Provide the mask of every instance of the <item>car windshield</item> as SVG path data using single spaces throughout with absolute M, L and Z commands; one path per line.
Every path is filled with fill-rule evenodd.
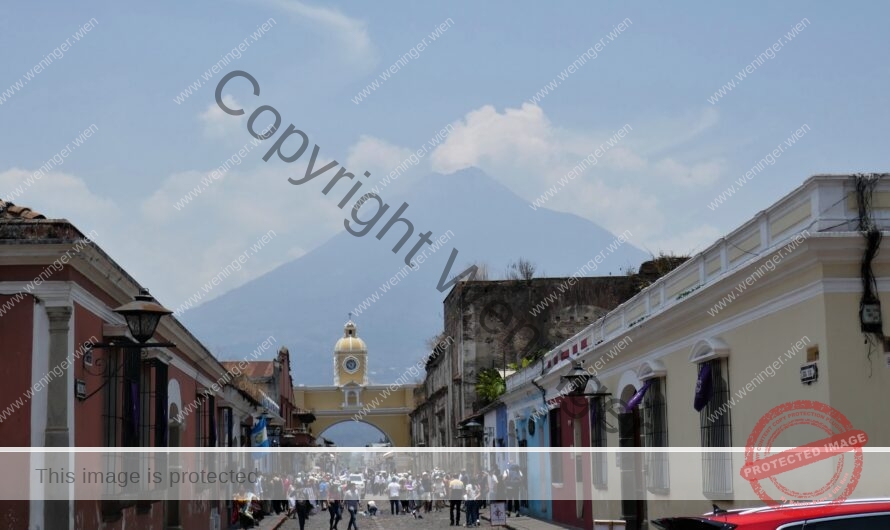
M 355 475 L 351 475 L 349 480 L 352 482 L 363 482 L 364 480 L 362 476 L 357 474 Z

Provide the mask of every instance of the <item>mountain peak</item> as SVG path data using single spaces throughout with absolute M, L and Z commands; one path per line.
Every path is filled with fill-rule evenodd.
M 330 384 L 332 380 L 331 346 L 342 332 L 342 316 L 351 310 L 362 323 L 363 335 L 369 346 L 370 379 L 378 384 L 394 381 L 426 353 L 425 340 L 442 330 L 442 294 L 436 289 L 442 274 L 452 277 L 473 263 L 485 263 L 495 277 L 519 256 L 531 261 L 547 276 L 570 276 L 616 239 L 614 235 L 595 224 L 572 214 L 528 208 L 526 202 L 482 170 L 472 167 L 449 174 L 431 174 L 420 179 L 398 199 L 410 204 L 401 217 L 410 221 L 413 233 L 397 254 L 391 250 L 408 228 L 405 223 L 397 223 L 380 241 L 376 237 L 396 210 L 399 202 L 387 199 L 390 209 L 363 238 L 343 231 L 312 251 L 185 314 L 186 321 L 210 347 L 224 349 L 227 356 L 244 356 L 270 334 L 294 353 L 295 382 L 309 384 Z M 592 275 L 605 275 L 629 264 L 639 265 L 647 256 L 628 243 L 618 247 Z M 443 238 L 443 244 L 423 246 L 418 252 L 425 257 L 415 270 L 405 266 L 404 260 L 419 234 L 432 231 L 431 239 Z M 459 252 L 449 272 L 446 265 L 453 250 Z

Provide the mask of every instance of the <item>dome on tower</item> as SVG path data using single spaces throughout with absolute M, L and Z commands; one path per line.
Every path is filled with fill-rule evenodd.
M 367 353 L 367 347 L 364 341 L 357 336 L 355 323 L 350 319 L 344 326 L 344 336 L 336 342 L 334 350 L 335 353 Z

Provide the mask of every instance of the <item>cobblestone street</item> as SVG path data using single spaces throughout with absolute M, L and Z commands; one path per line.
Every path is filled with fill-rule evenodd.
M 434 511 L 428 514 L 423 514 L 423 519 L 415 519 L 410 515 L 390 515 L 388 509 L 388 502 L 385 503 L 386 508 L 381 515 L 371 518 L 359 515 L 358 522 L 359 530 L 375 530 L 379 529 L 388 530 L 424 530 L 449 528 L 449 516 L 447 508 L 438 512 Z M 513 530 L 553 530 L 563 528 L 558 525 L 523 516 L 516 518 L 509 518 L 507 527 L 499 527 Z M 329 530 L 329 517 L 328 512 L 322 512 L 314 516 L 311 516 L 306 524 L 306 530 Z M 298 530 L 299 526 L 297 520 L 289 519 L 281 526 L 281 530 Z M 345 530 L 348 523 L 348 517 L 340 521 L 337 530 Z M 479 522 L 479 527 L 491 528 L 489 521 L 483 517 Z M 465 528 L 465 513 L 461 512 L 461 526 Z M 378 506 L 384 506 L 384 502 L 378 502 Z M 484 510 L 480 515 L 485 516 Z
M 420 529 L 424 530 L 449 528 L 449 518 L 447 509 L 439 512 L 433 512 L 423 515 L 423 519 L 416 519 L 410 515 L 389 515 L 388 504 L 384 513 L 373 518 L 360 515 L 357 520 L 360 530 L 370 530 L 383 529 L 387 530 Z M 318 514 L 310 517 L 306 524 L 306 529 L 314 529 L 329 530 L 329 516 L 327 512 L 319 512 Z M 296 520 L 290 519 L 280 528 L 284 530 L 298 530 L 299 526 Z M 338 530 L 346 530 L 348 520 L 348 514 L 338 525 Z M 461 513 L 461 525 L 465 525 L 465 514 Z M 489 526 L 487 521 L 482 520 L 480 526 Z

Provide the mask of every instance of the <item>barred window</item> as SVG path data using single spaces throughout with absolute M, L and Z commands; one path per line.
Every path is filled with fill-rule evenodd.
M 139 350 L 123 348 L 108 348 L 106 355 L 106 377 L 104 393 L 104 442 L 106 447 L 163 447 L 167 445 L 167 393 L 168 375 L 167 366 L 155 359 L 143 359 Z M 109 453 L 105 458 L 105 471 L 130 473 L 137 472 L 146 477 L 149 469 L 166 472 L 166 455 L 159 453 Z M 141 481 L 124 489 L 113 484 L 106 485 L 104 492 L 115 495 L 136 490 L 149 490 L 161 487 L 147 481 Z
M 595 396 L 590 401 L 591 446 L 599 448 L 607 447 L 607 434 L 605 412 L 606 414 L 606 401 L 605 396 Z M 607 489 L 607 453 L 603 452 L 595 452 L 591 454 L 592 464 L 592 480 L 594 488 L 599 489 Z
M 731 427 L 731 413 L 729 405 L 728 364 L 727 359 L 714 359 L 699 364 L 699 376 L 706 365 L 710 368 L 711 397 L 700 413 L 701 444 L 702 448 L 728 447 L 732 446 Z M 732 452 L 703 452 L 703 494 L 709 498 L 721 498 L 733 493 L 732 468 Z
M 561 447 L 561 436 L 560 409 L 556 408 L 549 412 L 549 421 L 550 447 Z M 550 456 L 551 468 L 551 483 L 563 483 L 563 470 L 562 459 L 563 453 L 555 452 L 551 452 Z
M 657 448 L 668 447 L 667 402 L 665 395 L 665 378 L 659 377 L 650 380 L 650 385 L 646 393 L 641 407 L 644 445 L 650 448 Z M 667 452 L 657 451 L 646 453 L 645 471 L 647 488 L 649 492 L 664 494 L 669 492 L 669 460 Z
M 139 447 L 142 440 L 141 423 L 143 416 L 143 410 L 140 392 L 143 382 L 140 357 L 132 351 L 116 348 L 107 351 L 107 375 L 105 397 L 105 446 L 110 447 Z

